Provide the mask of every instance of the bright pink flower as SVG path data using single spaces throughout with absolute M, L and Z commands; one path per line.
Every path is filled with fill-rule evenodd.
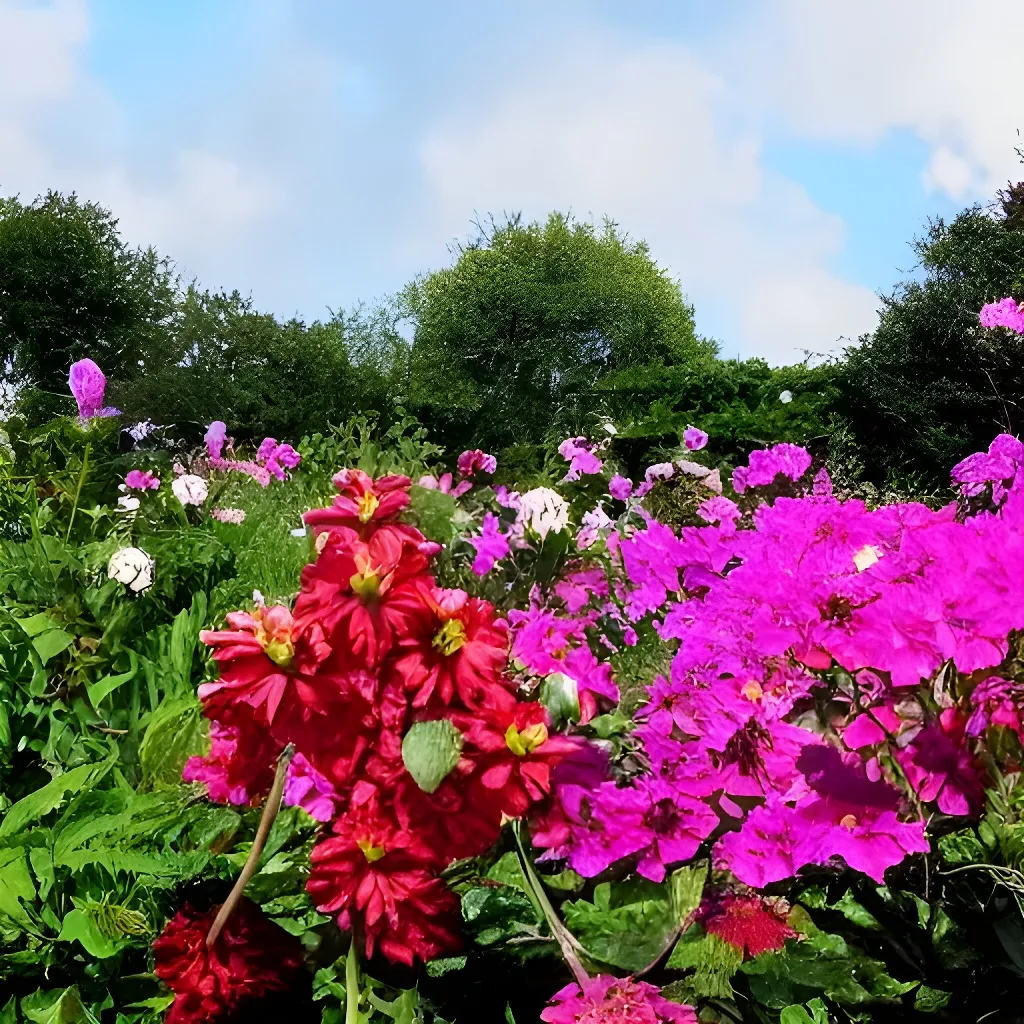
M 417 481 L 418 486 L 431 490 L 437 490 L 444 494 L 448 494 L 457 499 L 467 492 L 472 488 L 472 483 L 466 479 L 453 487 L 453 477 L 451 473 L 445 473 L 439 478 L 429 475 L 423 475 Z
M 209 426 L 204 436 L 204 440 L 210 459 L 221 459 L 225 445 L 228 441 L 226 424 L 222 421 L 212 421 Z
M 333 819 L 341 802 L 341 797 L 329 779 L 316 770 L 301 752 L 297 752 L 289 765 L 283 796 L 283 803 L 290 806 L 299 806 L 317 821 L 326 822 Z
M 697 510 L 697 514 L 708 523 L 720 523 L 724 529 L 728 529 L 729 525 L 734 523 L 741 517 L 741 513 L 737 505 L 729 499 L 719 495 L 701 502 Z
M 479 449 L 463 451 L 459 456 L 457 462 L 457 467 L 460 474 L 465 477 L 470 477 L 479 472 L 492 475 L 497 469 L 497 461 L 495 457 L 486 453 Z
M 160 485 L 160 481 L 152 472 L 135 469 L 130 471 L 125 478 L 125 486 L 130 489 L 149 490 L 157 490 Z
M 629 498 L 633 491 L 633 485 L 631 480 L 620 475 L 616 474 L 611 480 L 609 484 L 609 492 L 611 496 L 617 500 L 625 501 Z
M 686 448 L 690 450 L 699 450 L 704 448 L 708 441 L 708 434 L 696 427 L 689 425 L 683 433 L 683 437 Z
M 492 512 L 487 512 L 484 517 L 481 534 L 474 536 L 470 536 L 465 539 L 475 548 L 476 556 L 472 565 L 473 572 L 478 576 L 483 576 L 492 571 L 497 563 L 509 555 L 508 535 L 502 533 L 500 529 L 500 520 Z
M 210 751 L 205 757 L 193 756 L 186 761 L 181 775 L 184 781 L 206 784 L 209 799 L 218 803 L 227 803 L 243 806 L 252 804 L 269 789 L 273 781 L 276 759 L 280 751 L 265 731 L 224 725 L 215 721 L 210 724 Z M 244 731 L 245 741 L 239 742 Z
M 256 455 L 256 462 L 264 467 L 271 474 L 282 481 L 288 478 L 286 470 L 295 468 L 300 464 L 301 456 L 290 444 L 277 442 L 275 438 L 267 437 L 261 444 Z
M 771 485 L 779 474 L 795 482 L 801 478 L 811 466 L 812 458 L 807 450 L 797 445 L 786 443 L 781 443 L 769 448 L 751 452 L 748 467 L 737 467 L 733 473 L 733 486 L 738 494 L 751 487 Z
M 569 469 L 565 476 L 563 481 L 572 482 L 579 480 L 581 475 L 593 475 L 601 472 L 603 465 L 602 461 L 594 454 L 593 445 L 584 437 L 580 436 L 567 439 L 560 444 L 558 450 L 560 455 L 570 463 Z
M 983 327 L 989 328 L 998 327 L 1004 327 L 1024 335 L 1024 314 L 1016 301 L 1011 297 L 1006 297 L 997 302 L 984 304 L 979 314 L 979 319 Z
M 921 801 L 937 803 L 939 810 L 950 815 L 967 815 L 977 813 L 984 803 L 984 779 L 971 753 L 964 744 L 967 721 L 950 709 L 940 723 L 932 723 L 919 732 L 908 746 L 896 752 L 896 758 Z
M 84 420 L 96 417 L 109 417 L 121 414 L 120 410 L 110 407 L 103 407 L 103 401 L 106 384 L 106 379 L 99 367 L 92 359 L 86 358 L 76 362 L 71 366 L 69 374 L 69 386 L 78 405 L 80 419 Z
M 549 1024 L 697 1024 L 697 1017 L 693 1007 L 672 1002 L 662 997 L 658 989 L 649 983 L 628 978 L 620 979 L 610 975 L 597 975 L 580 985 L 575 982 L 558 991 L 552 998 L 551 1005 L 541 1012 L 541 1020 Z

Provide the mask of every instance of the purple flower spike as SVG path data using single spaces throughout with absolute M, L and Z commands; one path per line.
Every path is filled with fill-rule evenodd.
M 78 361 L 71 366 L 69 374 L 69 385 L 78 405 L 80 418 L 84 420 L 96 417 L 106 417 L 120 415 L 120 409 L 102 406 L 106 382 L 104 374 L 93 360 L 87 358 Z

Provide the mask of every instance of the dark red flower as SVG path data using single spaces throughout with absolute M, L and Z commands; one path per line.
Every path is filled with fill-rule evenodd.
M 562 759 L 579 751 L 579 742 L 564 736 L 550 735 L 546 709 L 536 701 L 516 704 L 511 710 L 494 712 L 483 715 L 454 715 L 453 719 L 465 733 L 465 755 L 476 763 L 479 772 L 474 778 L 477 791 L 474 797 L 510 818 L 520 818 L 532 804 L 543 799 L 550 793 L 553 770 Z
M 786 924 L 789 906 L 780 900 L 766 900 L 754 895 L 728 894 L 706 899 L 696 916 L 703 924 L 706 931 L 719 937 L 747 955 L 756 956 L 763 952 L 784 948 L 785 940 L 797 934 Z
M 311 853 L 311 873 L 306 888 L 320 911 L 337 915 L 341 928 L 354 929 L 363 937 L 368 957 L 378 947 L 391 960 L 411 964 L 417 957 L 423 962 L 458 947 L 458 898 L 437 876 L 438 856 L 417 833 L 402 828 L 378 806 L 372 787 L 358 783 L 348 812 L 335 822 L 334 835 L 318 844 Z
M 169 922 L 153 945 L 155 972 L 175 994 L 175 1000 L 166 1018 L 166 1024 L 208 1024 L 236 1011 L 241 1007 L 270 993 L 286 991 L 303 965 L 303 950 L 296 939 L 271 922 L 255 904 L 243 898 L 234 911 L 211 949 L 206 946 L 206 937 L 219 907 L 200 913 L 186 903 Z
M 463 590 L 438 588 L 429 578 L 417 585 L 405 588 L 401 597 L 395 596 L 404 617 L 393 654 L 392 671 L 406 691 L 412 695 L 413 707 L 425 707 L 432 700 L 446 706 L 456 697 L 467 709 L 476 710 L 486 707 L 498 710 L 511 710 L 516 701 L 501 677 L 507 659 L 508 633 L 506 622 L 496 618 L 493 606 L 486 601 L 471 597 Z

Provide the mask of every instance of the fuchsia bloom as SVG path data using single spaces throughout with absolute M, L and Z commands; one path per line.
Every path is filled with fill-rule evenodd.
M 160 481 L 152 472 L 135 469 L 130 471 L 125 478 L 125 486 L 130 489 L 147 490 L 157 490 L 160 485 Z
M 594 453 L 594 446 L 583 436 L 566 439 L 560 444 L 558 450 L 560 455 L 570 463 L 569 470 L 563 479 L 568 482 L 578 481 L 581 475 L 593 475 L 599 473 L 603 467 L 603 463 Z
M 106 384 L 106 379 L 99 367 L 92 359 L 86 358 L 73 363 L 69 372 L 69 386 L 78 406 L 80 419 L 85 420 L 98 417 L 109 417 L 119 415 L 121 410 L 111 407 L 103 407 L 103 401 Z
M 658 989 L 649 983 L 628 978 L 620 979 L 610 975 L 598 975 L 581 984 L 573 983 L 558 991 L 552 998 L 552 1004 L 541 1013 L 541 1020 L 549 1024 L 664 1024 L 697 1024 L 697 1016 L 692 1007 L 671 1002 L 662 997 Z
M 996 508 L 1002 504 L 1008 492 L 1018 490 L 1017 478 L 1020 466 L 1024 463 L 1024 446 L 1019 439 L 1007 434 L 1000 434 L 992 442 L 987 452 L 972 454 L 952 468 L 951 479 L 965 497 L 971 498 L 983 494 L 987 487 L 991 488 L 992 503 Z
M 323 822 L 331 821 L 335 817 L 341 802 L 341 797 L 329 779 L 316 770 L 302 753 L 296 753 L 289 765 L 282 801 L 287 805 L 300 807 L 316 820 Z
M 463 480 L 453 487 L 453 477 L 451 473 L 445 473 L 439 478 L 429 475 L 423 475 L 417 481 L 418 486 L 431 490 L 437 490 L 444 494 L 448 494 L 457 499 L 467 492 L 473 487 L 470 480 Z
M 209 426 L 205 434 L 204 439 L 209 457 L 213 459 L 219 459 L 222 455 L 227 440 L 227 431 L 226 424 L 222 421 L 213 421 Z
M 509 555 L 508 535 L 502 533 L 500 529 L 500 520 L 492 512 L 487 512 L 484 517 L 481 535 L 466 538 L 476 551 L 476 556 L 472 565 L 473 572 L 478 576 L 483 576 L 492 571 L 497 563 Z
M 1011 297 L 1006 297 L 997 302 L 985 304 L 980 311 L 979 319 L 983 327 L 989 328 L 998 327 L 1004 327 L 1024 335 L 1024 313 L 1016 301 Z
M 708 523 L 721 523 L 724 528 L 728 528 L 729 524 L 733 524 L 741 517 L 741 513 L 737 505 L 729 499 L 720 495 L 703 501 L 698 507 L 698 515 Z
M 694 451 L 702 449 L 706 446 L 709 438 L 708 434 L 696 427 L 689 425 L 683 433 L 683 437 L 686 448 Z
M 473 477 L 476 473 L 493 474 L 497 468 L 497 461 L 495 456 L 486 453 L 479 449 L 463 451 L 459 456 L 457 462 L 457 467 L 460 474 L 465 477 Z
M 810 453 L 800 446 L 787 443 L 781 443 L 767 449 L 751 452 L 748 467 L 738 467 L 733 474 L 733 485 L 738 494 L 751 487 L 767 486 L 773 483 L 777 476 L 781 475 L 795 482 L 801 478 L 811 466 L 812 459 Z

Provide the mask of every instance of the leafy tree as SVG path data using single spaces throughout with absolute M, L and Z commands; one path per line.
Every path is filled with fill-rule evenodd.
M 420 278 L 407 287 L 403 298 L 415 328 L 410 367 L 409 401 L 425 420 L 445 433 L 452 445 L 470 440 L 494 448 L 538 440 L 556 424 L 570 430 L 596 401 L 595 389 L 603 374 L 633 366 L 672 366 L 711 360 L 714 346 L 695 337 L 692 312 L 676 283 L 654 263 L 644 242 L 633 242 L 608 220 L 601 228 L 555 213 L 544 223 L 524 224 L 518 216 L 480 229 L 478 237 L 457 249 L 455 265 Z
M 878 329 L 846 354 L 836 369 L 835 381 L 841 396 L 834 409 L 851 423 L 869 475 L 875 479 L 917 473 L 928 483 L 946 482 L 950 466 L 969 453 L 986 447 L 998 431 L 1018 432 L 1024 424 L 1024 346 L 1020 337 L 1002 329 L 987 331 L 979 327 L 978 312 L 984 303 L 1012 293 L 1019 298 L 1024 287 L 1024 229 L 1020 213 L 1021 188 L 1013 185 L 993 208 L 970 207 L 948 223 L 941 219 L 931 222 L 925 235 L 914 243 L 925 277 L 900 284 L 884 302 Z
M 16 198 L 0 198 L 0 365 L 15 389 L 34 388 L 28 404 L 36 421 L 68 408 L 53 394 L 66 395 L 66 375 L 70 363 L 87 355 L 93 358 L 111 375 L 126 380 L 139 375 L 165 352 L 165 338 L 174 310 L 176 292 L 170 264 L 152 249 L 131 249 L 118 235 L 116 218 L 99 206 L 51 191 L 26 206 Z

